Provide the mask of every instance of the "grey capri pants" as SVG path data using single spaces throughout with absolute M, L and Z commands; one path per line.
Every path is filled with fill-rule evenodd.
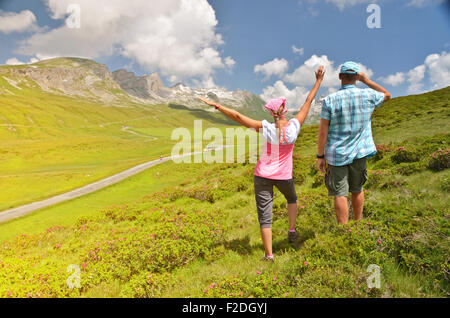
M 254 175 L 254 184 L 255 196 L 259 222 L 261 228 L 272 228 L 272 218 L 273 196 L 273 186 L 276 186 L 280 192 L 284 195 L 287 200 L 288 204 L 297 203 L 297 197 L 295 189 L 294 181 L 293 179 L 285 180 L 275 180 L 261 177 Z

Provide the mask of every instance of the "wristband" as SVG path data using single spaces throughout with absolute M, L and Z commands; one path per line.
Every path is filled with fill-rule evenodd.
M 317 153 L 316 157 L 319 159 L 324 159 L 325 157 L 325 155 L 319 156 Z
M 215 108 L 217 111 L 220 107 L 220 105 L 216 104 L 215 107 Z

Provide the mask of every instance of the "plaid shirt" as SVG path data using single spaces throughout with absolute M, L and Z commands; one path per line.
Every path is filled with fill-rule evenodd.
M 382 104 L 384 100 L 384 94 L 369 88 L 365 89 L 356 88 L 355 85 L 345 85 L 338 91 L 328 96 L 324 99 L 322 107 L 321 118 L 329 120 L 330 124 L 325 152 L 325 158 L 330 165 L 337 166 L 344 166 L 352 163 L 355 158 L 357 159 L 374 156 L 377 151 L 372 137 L 371 116 L 376 107 Z

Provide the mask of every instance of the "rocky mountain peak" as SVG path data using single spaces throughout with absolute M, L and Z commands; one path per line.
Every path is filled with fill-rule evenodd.
M 158 73 L 155 72 L 150 75 L 145 76 L 143 77 L 147 82 L 148 89 L 154 92 L 157 92 L 164 88 L 166 88 L 165 87 Z
M 112 73 L 114 79 L 120 86 L 124 90 L 131 95 L 141 98 L 146 99 L 155 99 L 155 96 L 162 92 L 164 96 L 165 87 L 158 73 L 154 73 L 149 75 L 141 76 L 137 76 L 132 72 L 127 71 L 123 69 L 121 69 Z

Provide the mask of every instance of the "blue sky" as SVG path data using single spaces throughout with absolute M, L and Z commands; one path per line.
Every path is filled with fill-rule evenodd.
M 347 60 L 359 62 L 371 77 L 382 84 L 396 96 L 418 93 L 450 85 L 450 11 L 448 1 L 436 0 L 282 0 L 247 0 L 243 1 L 221 0 L 196 0 L 191 3 L 187 0 L 179 7 L 182 0 L 150 1 L 137 0 L 121 1 L 116 0 L 82 1 L 55 0 L 35 1 L 0 1 L 0 63 L 12 64 L 56 56 L 77 56 L 91 58 L 108 65 L 111 70 L 126 68 L 140 75 L 156 71 L 161 74 L 165 83 L 169 86 L 181 81 L 190 85 L 205 86 L 217 85 L 229 89 L 247 89 L 266 98 L 276 95 L 286 95 L 295 102 L 301 102 L 310 88 L 314 77 L 312 71 L 318 63 L 327 63 L 329 81 L 323 84 L 322 94 L 338 89 L 339 84 L 336 79 L 338 66 Z M 79 3 L 81 7 L 81 29 L 68 30 L 64 20 L 67 16 L 66 6 L 70 3 Z M 371 13 L 366 12 L 367 6 L 374 1 L 381 9 L 381 28 L 368 29 L 366 22 Z M 257 64 L 259 72 L 254 71 Z

